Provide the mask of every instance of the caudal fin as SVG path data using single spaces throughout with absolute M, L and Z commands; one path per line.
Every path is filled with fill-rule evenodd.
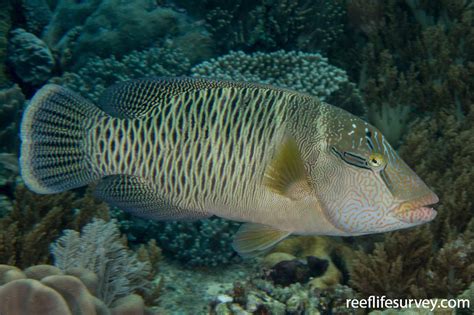
M 21 151 L 20 164 L 22 177 L 26 185 L 34 192 L 44 194 L 55 193 L 82 186 L 101 177 L 91 158 L 88 153 L 89 144 L 87 138 L 87 133 L 97 119 L 104 114 L 100 109 L 82 97 L 58 85 L 48 84 L 37 92 L 24 112 L 21 124 Z

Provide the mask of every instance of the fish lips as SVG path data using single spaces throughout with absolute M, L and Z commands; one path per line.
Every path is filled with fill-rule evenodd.
M 432 220 L 437 216 L 437 212 L 431 205 L 438 203 L 439 199 L 436 194 L 432 193 L 419 198 L 414 200 L 408 201 L 403 202 L 399 207 L 395 209 L 394 213 L 395 217 L 402 221 L 406 223 L 415 224 L 420 224 L 428 222 Z

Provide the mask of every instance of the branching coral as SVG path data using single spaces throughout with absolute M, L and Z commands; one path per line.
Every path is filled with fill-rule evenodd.
M 298 91 L 314 95 L 323 100 L 359 115 L 365 115 L 365 107 L 356 88 L 349 80 L 345 71 L 329 64 L 327 59 L 318 54 L 305 53 L 294 51 L 290 52 L 280 51 L 269 53 L 260 52 L 248 54 L 239 51 L 230 53 L 221 57 L 204 62 L 194 67 L 191 71 L 194 76 L 271 84 L 276 86 L 289 88 Z
M 2 9 L 0 12 L 0 88 L 6 86 L 8 81 L 7 77 L 5 64 L 7 55 L 7 38 L 11 25 L 11 13 L 12 9 L 10 0 L 0 0 L 0 6 Z
M 177 76 L 186 74 L 189 70 L 190 66 L 189 60 L 178 50 L 174 50 L 170 48 L 153 48 L 143 51 L 135 51 L 127 55 L 120 59 L 113 57 L 103 59 L 98 57 L 92 58 L 76 73 L 66 73 L 61 77 L 52 79 L 51 82 L 61 84 L 83 94 L 93 100 L 97 100 L 101 93 L 109 86 L 121 81 L 137 78 L 155 76 Z
M 358 252 L 352 265 L 351 276 L 351 285 L 365 296 L 385 294 L 388 298 L 453 298 L 469 287 L 473 280 L 474 270 L 474 248 L 472 240 L 472 233 L 466 233 L 447 243 L 433 254 L 432 249 L 433 236 L 427 228 L 420 228 L 405 232 L 395 232 L 388 236 L 383 243 L 377 243 L 374 252 L 369 255 L 362 251 Z
M 351 265 L 351 285 L 365 296 L 384 294 L 389 298 L 396 298 L 413 297 L 413 292 L 410 291 L 412 286 L 417 285 L 417 279 L 423 268 L 429 261 L 431 253 L 431 246 L 432 236 L 426 228 L 404 231 L 392 233 L 386 237 L 384 243 L 377 243 L 374 252 L 368 256 L 364 251 L 357 252 L 354 260 Z
M 0 219 L 0 262 L 17 266 L 22 268 L 41 263 L 46 263 L 50 262 L 49 251 L 49 244 L 56 239 L 64 228 L 79 228 L 86 224 L 93 216 L 108 217 L 108 208 L 105 204 L 97 202 L 88 194 L 80 198 L 76 198 L 75 194 L 70 192 L 45 196 L 35 195 L 22 186 L 16 186 L 15 200 L 12 212 Z
M 297 49 L 305 51 L 326 51 L 333 47 L 342 34 L 344 26 L 344 8 L 339 1 L 320 0 L 316 1 L 300 0 L 296 1 L 282 0 L 275 1 L 269 0 L 263 0 L 251 1 L 247 0 L 233 1 L 225 1 L 207 0 L 201 2 L 199 7 L 204 13 L 204 17 L 218 46 L 222 52 L 239 49 L 250 51 L 260 50 L 271 51 L 278 49 Z M 196 11 L 194 2 L 180 0 L 179 2 L 192 11 Z M 194 14 L 202 14 L 201 11 Z
M 20 117 L 20 113 L 24 105 L 25 97 L 20 89 L 17 85 L 13 85 L 12 87 L 0 90 L 0 152 L 17 153 L 19 142 L 18 135 L 18 130 Z
M 474 136 L 474 105 L 469 114 L 462 120 L 457 119 L 455 114 L 440 113 L 432 118 L 420 119 L 414 123 L 405 143 L 400 149 L 401 154 L 408 164 L 413 166 L 416 172 L 433 188 L 440 198 L 440 205 L 436 207 L 439 215 L 431 225 L 436 240 L 442 243 L 453 239 L 459 234 L 469 229 L 469 222 L 473 220 L 474 206 L 474 156 L 474 144 L 472 140 Z
M 350 74 L 359 78 L 359 86 L 368 105 L 377 112 L 383 112 L 403 105 L 412 107 L 412 112 L 421 113 L 439 111 L 455 111 L 459 119 L 467 114 L 472 103 L 474 86 L 474 6 L 462 0 L 442 1 L 403 1 L 399 0 L 383 1 L 365 1 L 353 0 L 348 2 L 347 7 L 349 20 L 352 26 L 351 32 L 363 38 L 356 43 L 358 58 L 358 71 L 352 65 L 347 66 L 353 70 Z M 409 122 L 416 116 L 412 115 L 403 124 L 403 129 L 407 129 Z M 402 139 L 392 139 L 395 145 Z M 390 128 L 384 127 L 382 131 Z
M 163 253 L 169 257 L 177 260 L 183 264 L 189 266 L 200 266 L 215 267 L 219 265 L 231 263 L 239 260 L 231 245 L 233 236 L 238 229 L 240 223 L 225 220 L 218 218 L 207 219 L 194 222 L 177 221 L 169 222 L 156 222 L 133 217 L 125 213 L 121 212 L 112 211 L 112 216 L 117 217 L 122 232 L 125 232 L 131 244 L 147 242 L 152 237 L 156 238 L 158 245 L 163 249 Z

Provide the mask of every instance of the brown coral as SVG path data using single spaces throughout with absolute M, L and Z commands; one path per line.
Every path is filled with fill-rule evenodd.
M 0 219 L 0 262 L 24 268 L 36 264 L 50 262 L 49 251 L 49 244 L 58 237 L 63 229 L 70 228 L 78 229 L 84 225 L 94 216 L 108 218 L 108 207 L 103 203 L 95 201 L 89 193 L 78 199 L 75 194 L 71 192 L 45 196 L 32 193 L 22 186 L 18 186 L 16 189 L 14 206 L 12 212 Z
M 87 276 L 72 276 L 68 274 L 64 274 L 55 267 L 47 265 L 41 265 L 30 267 L 28 272 L 23 272 L 15 267 L 6 265 L 0 265 L 0 278 L 5 280 L 0 283 L 0 314 L 7 314 L 30 315 L 42 315 L 46 314 L 51 315 L 86 314 L 90 315 L 101 314 L 113 314 L 117 315 L 136 314 L 151 314 L 151 310 L 146 309 L 143 299 L 139 296 L 134 294 L 129 295 L 114 302 L 113 306 L 109 310 L 105 304 L 93 295 L 86 285 L 82 282 L 81 278 L 87 278 Z M 5 275 L 13 272 L 17 273 L 22 276 L 12 278 Z M 37 279 L 33 279 L 27 276 L 32 273 L 35 274 Z M 91 273 L 84 269 L 84 273 Z

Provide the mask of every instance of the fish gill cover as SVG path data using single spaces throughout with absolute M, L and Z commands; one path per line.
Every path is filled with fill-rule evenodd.
M 242 311 L 281 314 L 299 311 L 346 312 L 345 298 L 355 296 L 385 295 L 392 298 L 442 298 L 472 295 L 474 267 L 474 184 L 474 66 L 474 4 L 463 0 L 431 1 L 394 0 L 390 1 L 330 0 L 313 1 L 261 0 L 216 1 L 210 0 L 141 1 L 97 0 L 79 1 L 57 0 L 0 1 L 0 148 L 2 156 L 0 174 L 0 262 L 11 266 L 1 268 L 0 301 L 22 287 L 48 292 L 51 305 L 70 307 L 59 291 L 47 291 L 63 278 L 50 282 L 41 280 L 49 271 L 33 280 L 25 268 L 40 264 L 54 264 L 48 247 L 69 229 L 79 230 L 96 217 L 108 220 L 115 216 L 132 249 L 145 259 L 153 258 L 154 280 L 162 290 L 151 297 L 138 289 L 143 298 L 131 298 L 118 305 L 142 310 L 144 301 L 158 313 L 203 313 L 209 304 L 214 313 L 236 313 Z M 94 102 L 109 85 L 125 80 L 153 76 L 180 76 L 186 75 L 269 83 L 318 96 L 365 118 L 383 132 L 402 157 L 439 196 L 438 217 L 428 225 L 387 234 L 346 239 L 342 242 L 316 237 L 289 239 L 261 258 L 250 263 L 237 259 L 231 245 L 231 236 L 237 228 L 236 223 L 217 219 L 189 222 L 154 223 L 134 220 L 92 199 L 89 189 L 41 197 L 25 190 L 11 156 L 18 156 L 19 140 L 17 135 L 21 113 L 34 93 L 47 83 L 56 83 L 68 87 Z M 282 268 L 272 268 L 282 261 L 306 261 L 307 256 L 324 260 L 327 267 L 320 277 L 283 286 L 274 284 L 266 275 Z M 79 272 L 75 274 L 87 287 L 83 294 L 92 302 L 93 289 Z M 163 250 L 162 259 L 156 246 L 137 247 L 153 238 Z M 200 294 L 200 302 L 191 298 L 192 294 Z M 287 266 L 301 266 L 298 262 Z

